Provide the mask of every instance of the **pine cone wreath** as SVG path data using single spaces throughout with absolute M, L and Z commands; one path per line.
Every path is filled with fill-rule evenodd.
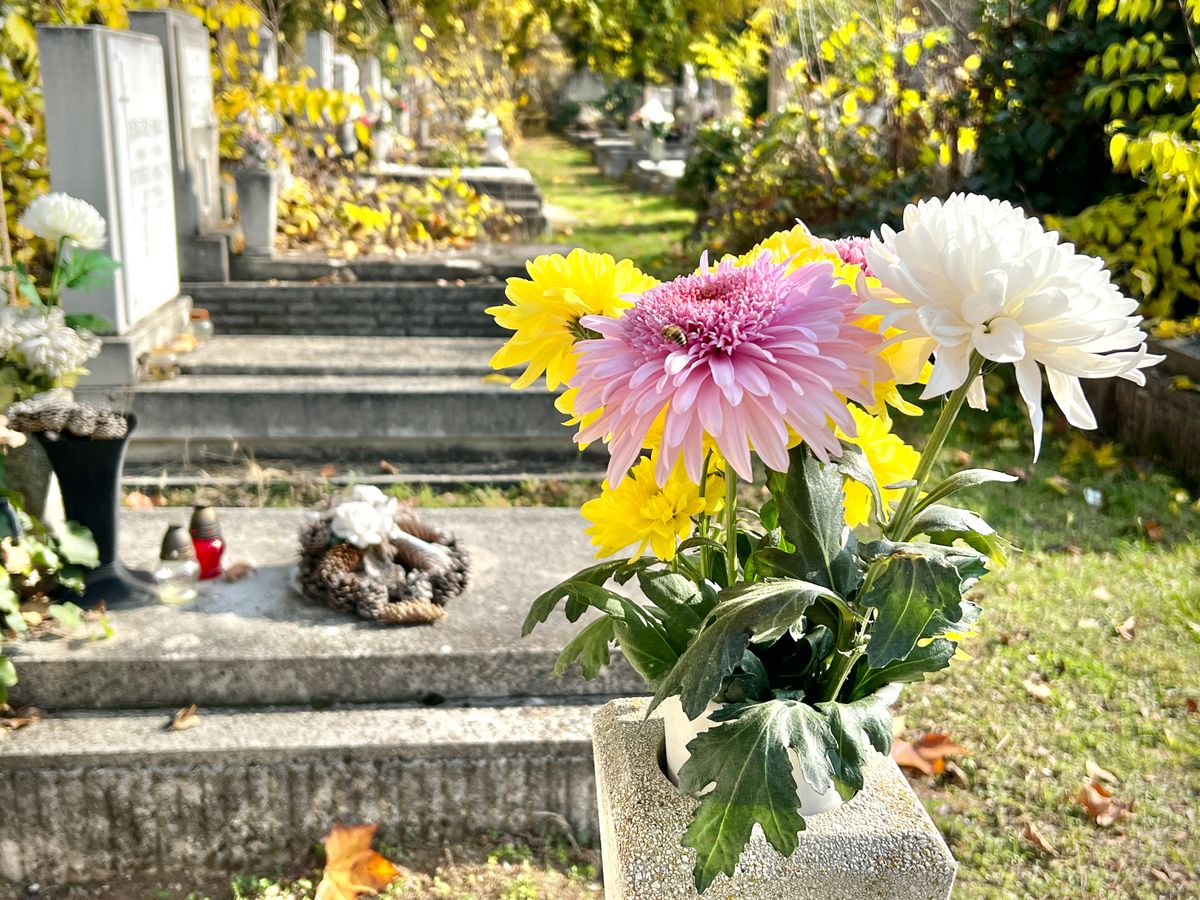
M 302 523 L 299 536 L 300 554 L 297 575 L 299 588 L 305 596 L 339 611 L 352 611 L 362 618 L 388 624 L 406 625 L 425 624 L 444 618 L 446 601 L 460 595 L 468 583 L 468 558 L 456 541 L 422 522 L 409 510 L 396 511 L 393 499 L 384 515 L 393 516 L 401 533 L 364 551 L 344 540 L 335 532 L 336 506 Z
M 92 433 L 93 440 L 120 440 L 128 434 L 128 421 L 124 416 L 109 410 L 103 410 L 98 417 L 95 429 Z
M 66 428 L 69 433 L 78 437 L 88 437 L 92 436 L 98 425 L 100 410 L 88 404 L 77 404 L 72 409 L 68 418 Z

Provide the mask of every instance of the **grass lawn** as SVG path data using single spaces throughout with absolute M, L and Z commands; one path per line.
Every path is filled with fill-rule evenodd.
M 568 217 L 568 222 L 554 233 L 554 241 L 609 253 L 619 259 L 630 258 L 643 270 L 662 278 L 678 275 L 684 262 L 679 245 L 692 226 L 694 214 L 676 203 L 673 197 L 644 193 L 626 185 L 604 178 L 592 164 L 588 152 L 574 147 L 557 137 L 544 136 L 525 139 L 516 151 L 516 163 L 530 170 L 541 188 L 546 202 L 560 208 Z

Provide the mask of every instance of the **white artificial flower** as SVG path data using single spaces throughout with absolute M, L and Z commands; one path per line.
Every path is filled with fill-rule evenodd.
M 371 503 L 351 500 L 339 504 L 335 509 L 330 527 L 335 535 L 361 549 L 382 543 L 391 533 L 395 527 L 394 521 Z
M 350 500 L 369 503 L 373 506 L 378 507 L 382 507 L 386 501 L 386 496 L 379 488 L 372 485 L 357 485 L 353 487 L 350 496 Z
M 24 433 L 12 430 L 8 428 L 8 419 L 4 415 L 0 415 L 0 448 L 6 448 L 13 449 L 21 447 L 25 444 L 27 439 Z
M 635 114 L 637 118 L 648 126 L 652 125 L 671 126 L 675 121 L 674 115 L 668 111 L 658 97 L 652 97 Z
M 20 218 L 20 224 L 38 236 L 54 242 L 64 238 L 81 247 L 88 249 L 98 249 L 104 246 L 106 239 L 106 222 L 97 209 L 85 201 L 60 192 L 40 196 L 30 203 Z
M 1136 301 L 1121 294 L 1100 259 L 1081 254 L 1013 205 L 978 195 L 952 194 L 945 202 L 935 199 L 907 206 L 901 232 L 884 227 L 865 252 L 871 270 L 884 287 L 872 289 L 863 280 L 859 288 L 870 298 L 860 306 L 860 313 L 883 315 L 882 327 L 901 330 L 893 341 L 921 340 L 920 352 L 911 355 L 921 365 L 932 353 L 936 360 L 922 399 L 947 394 L 967 381 L 972 351 L 995 363 L 1014 363 L 1019 389 L 1028 409 L 1034 435 L 1034 459 L 1040 451 L 1043 421 L 1041 364 L 1045 369 L 1051 392 L 1070 424 L 1092 430 L 1097 426 L 1079 379 L 1119 377 L 1144 385 L 1144 370 L 1164 357 L 1148 355 Z M 979 383 L 972 385 L 971 405 L 983 404 Z M 916 381 L 916 371 L 898 374 L 901 381 Z
M 44 375 L 56 380 L 78 372 L 88 360 L 96 356 L 101 349 L 101 341 L 89 332 L 75 329 L 66 324 L 64 311 L 56 306 L 45 313 L 31 309 L 23 312 L 14 329 L 20 339 L 10 351 L 22 356 L 26 368 L 38 375 Z

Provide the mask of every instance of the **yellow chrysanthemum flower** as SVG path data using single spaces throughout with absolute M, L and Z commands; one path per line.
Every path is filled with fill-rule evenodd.
M 898 500 L 903 493 L 903 489 L 888 490 L 885 486 L 911 480 L 921 455 L 891 431 L 889 422 L 881 417 L 872 415 L 851 404 L 849 408 L 856 424 L 857 436 L 851 437 L 839 431 L 839 438 L 862 449 L 878 485 L 884 503 L 889 505 Z M 848 478 L 844 482 L 846 524 L 852 528 L 868 523 L 871 517 L 872 499 L 869 489 L 855 480 Z
M 491 366 L 498 369 L 526 365 L 525 372 L 512 384 L 516 388 L 526 388 L 544 373 L 550 391 L 568 383 L 575 371 L 574 343 L 587 335 L 578 323 L 581 317 L 589 315 L 618 316 L 633 304 L 623 295 L 640 293 L 657 284 L 656 280 L 637 269 L 630 260 L 615 261 L 613 256 L 574 249 L 565 258 L 560 254 L 542 255 L 526 264 L 530 279 L 514 277 L 508 279 L 506 293 L 509 303 L 485 310 L 503 327 L 515 333 L 492 358 Z
M 801 223 L 791 229 L 775 233 L 736 259 L 739 264 L 746 264 L 756 259 L 765 251 L 770 251 L 773 262 L 780 263 L 790 260 L 789 271 L 817 261 L 831 262 L 836 277 L 852 288 L 857 289 L 861 269 L 853 263 L 844 261 L 832 247 L 815 236 Z M 870 411 L 889 421 L 888 406 L 908 415 L 917 416 L 922 414 L 922 409 L 906 400 L 897 389 L 899 384 L 927 381 L 931 370 L 927 360 L 914 358 L 917 342 L 901 342 L 883 347 L 879 354 L 895 377 L 875 382 L 876 403 Z M 883 316 L 864 316 L 856 321 L 858 326 L 871 331 L 878 331 Z M 881 286 L 877 279 L 868 276 L 867 283 L 875 288 Z M 892 328 L 883 335 L 887 339 L 900 332 Z
M 600 496 L 582 505 L 581 513 L 592 525 L 585 531 L 598 548 L 597 558 L 612 556 L 631 546 L 637 546 L 630 559 L 637 559 L 649 548 L 657 559 L 668 561 L 674 558 L 678 544 L 692 535 L 694 525 L 693 517 L 703 514 L 714 515 L 723 508 L 724 482 L 721 473 L 710 473 L 703 497 L 698 486 L 689 480 L 682 465 L 677 465 L 666 484 L 660 487 L 655 480 L 655 461 L 644 456 L 615 489 L 605 480 Z

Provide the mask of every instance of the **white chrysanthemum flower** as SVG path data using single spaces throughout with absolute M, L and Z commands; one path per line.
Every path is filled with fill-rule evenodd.
M 55 306 L 45 313 L 35 309 L 22 310 L 10 330 L 16 339 L 15 344 L 6 351 L 18 354 L 31 372 L 56 380 L 79 372 L 87 361 L 96 356 L 101 348 L 101 341 L 89 332 L 76 329 L 66 324 L 64 311 Z M 0 334 L 8 335 L 9 329 L 0 329 Z
M 351 491 L 350 496 L 350 500 L 360 502 L 365 502 L 377 507 L 381 507 L 386 503 L 387 499 L 386 495 L 378 487 L 371 485 L 355 485 Z
M 57 243 L 62 237 L 85 249 L 98 249 L 104 246 L 106 239 L 106 222 L 95 207 L 85 201 L 60 192 L 40 196 L 30 203 L 20 218 L 20 224 L 38 236 Z
M 335 509 L 330 527 L 335 535 L 361 549 L 381 543 L 390 536 L 395 527 L 394 520 L 369 502 L 351 500 L 339 504 Z
M 883 284 L 883 290 L 859 286 L 870 298 L 860 308 L 861 313 L 883 315 L 882 327 L 902 330 L 894 341 L 921 340 L 924 347 L 912 357 L 922 362 L 934 353 L 935 365 L 922 398 L 939 396 L 960 387 L 969 376 L 972 351 L 993 362 L 1015 364 L 1018 387 L 1027 406 L 1034 434 L 1034 459 L 1040 451 L 1043 419 L 1041 366 L 1045 367 L 1052 395 L 1071 425 L 1089 430 L 1097 426 L 1079 379 L 1119 377 L 1144 385 L 1143 369 L 1162 360 L 1161 356 L 1148 355 L 1136 301 L 1121 294 L 1101 260 L 1081 254 L 1013 205 L 978 195 L 954 194 L 944 202 L 934 199 L 906 207 L 903 231 L 883 227 L 883 240 L 875 237 L 865 252 L 872 272 Z M 982 390 L 974 389 L 972 405 L 982 404 Z M 908 372 L 899 380 L 915 382 L 918 372 Z

